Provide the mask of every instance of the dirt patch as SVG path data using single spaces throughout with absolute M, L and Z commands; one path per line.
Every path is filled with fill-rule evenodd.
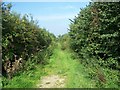
M 52 75 L 50 76 L 46 76 L 42 77 L 41 81 L 40 79 L 40 84 L 37 85 L 38 88 L 63 88 L 65 85 L 65 77 L 61 77 L 57 75 Z

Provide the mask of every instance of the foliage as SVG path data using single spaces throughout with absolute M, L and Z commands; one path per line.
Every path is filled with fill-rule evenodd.
M 35 65 L 35 68 L 33 70 L 25 71 L 13 77 L 12 80 L 8 80 L 8 79 L 4 77 L 3 76 L 2 81 L 3 87 L 2 85 L 3 90 L 5 88 L 36 88 L 36 85 L 39 79 L 44 75 L 46 74 L 43 72 L 43 70 L 42 66 L 38 65 Z
M 119 3 L 91 3 L 90 5 L 85 8 L 81 10 L 80 14 L 77 15 L 79 16 L 75 18 L 72 22 L 70 26 L 70 30 L 69 34 L 71 38 L 71 47 L 72 47 L 74 51 L 78 52 L 83 58 L 86 53 L 88 56 L 94 56 L 100 59 L 97 61 L 102 65 L 111 68 L 119 68 L 118 66 L 118 62 L 120 59 L 120 40 L 119 42 L 120 36 L 120 29 L 119 22 L 120 24 L 119 10 L 120 8 Z M 101 59 L 103 60 L 100 60 Z
M 69 49 L 70 45 L 69 47 L 69 43 L 70 39 L 69 41 L 70 38 L 68 34 L 64 34 L 64 35 L 58 37 L 58 41 L 61 45 L 61 48 L 62 50 Z
M 11 63 L 10 67 L 12 67 L 12 63 L 15 62 L 16 58 L 17 60 L 21 58 L 22 58 L 22 62 L 25 64 L 28 60 L 28 59 L 34 57 L 39 51 L 40 56 L 38 60 L 37 58 L 37 61 L 32 62 L 32 60 L 29 62 L 35 63 L 33 64 L 44 62 L 45 59 L 44 59 L 47 53 L 49 45 L 50 45 L 55 38 L 55 36 L 47 31 L 43 28 L 41 28 L 36 24 L 38 23 L 34 21 L 32 16 L 28 16 L 28 15 L 21 16 L 21 15 L 10 11 L 10 10 L 12 6 L 13 5 L 9 4 L 2 3 L 1 7 L 2 9 L 2 61 L 3 65 L 9 60 Z
M 115 3 L 111 2 L 101 3 L 103 2 L 96 2 L 94 3 L 90 3 L 86 8 L 82 9 L 81 10 L 77 17 L 76 16 L 74 20 L 71 20 L 70 29 L 69 28 L 69 33 L 71 40 L 71 47 L 74 51 L 78 53 L 79 57 L 83 58 L 81 60 L 82 64 L 83 62 L 88 68 L 88 66 L 95 67 L 95 70 L 97 71 L 97 68 L 99 71 L 99 67 L 110 68 L 108 69 L 116 70 L 120 70 L 119 64 L 120 58 L 120 7 L 119 2 Z M 96 71 L 95 74 L 96 75 L 97 72 Z M 94 70 L 93 73 L 91 74 L 94 74 Z M 114 82 L 118 82 L 118 79 L 117 81 Z M 102 78 L 104 77 L 103 75 Z M 118 75 L 117 73 L 116 75 Z M 99 79 L 100 81 L 100 78 Z

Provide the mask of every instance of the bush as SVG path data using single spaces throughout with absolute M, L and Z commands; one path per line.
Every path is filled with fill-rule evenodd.
M 34 21 L 32 16 L 30 16 L 26 15 L 22 16 L 19 14 L 11 12 L 10 10 L 12 6 L 11 4 L 7 4 L 7 5 L 4 3 L 1 4 L 2 12 L 2 62 L 4 67 L 6 68 L 6 72 L 8 73 L 8 69 L 10 69 L 10 71 L 13 67 L 13 63 L 17 60 L 22 59 L 22 64 L 23 64 L 28 61 L 29 58 L 34 57 L 39 51 L 39 57 L 35 58 L 37 59 L 29 62 L 35 63 L 38 62 L 44 62 L 46 54 L 47 54 L 46 51 L 49 46 L 55 38 L 55 36 L 47 31 L 43 28 L 41 28 L 38 26 L 36 21 Z M 8 62 L 9 60 L 9 65 L 5 66 L 6 62 Z M 10 72 L 12 72 L 11 70 Z
M 120 17 L 118 16 L 120 8 L 119 3 L 90 3 L 86 8 L 82 9 L 81 10 L 77 17 L 76 16 L 74 20 L 71 20 L 70 30 L 69 34 L 71 39 L 71 48 L 76 52 L 82 57 L 88 59 L 85 57 L 94 57 L 94 55 L 97 59 L 97 62 L 104 66 L 109 67 L 107 68 L 120 69 L 118 66 L 118 65 L 120 58 L 119 48 L 120 46 L 119 37 L 120 39 L 120 27 L 119 25 L 120 21 Z
M 97 74 L 102 71 L 96 72 L 95 71 L 96 69 L 101 67 L 107 69 L 109 69 L 116 72 L 118 71 L 120 70 L 119 64 L 120 58 L 120 18 L 119 16 L 120 12 L 120 7 L 119 2 L 108 2 L 104 3 L 100 2 L 93 2 L 89 4 L 89 5 L 82 9 L 81 10 L 77 17 L 74 18 L 74 20 L 71 20 L 70 29 L 69 28 L 70 43 L 71 47 L 79 56 L 82 63 L 83 64 L 87 67 L 85 68 L 92 68 L 91 71 L 87 71 L 89 72 L 91 77 L 93 77 L 97 75 Z M 113 75 L 111 77 L 112 79 L 110 79 L 108 75 L 111 73 L 112 74 L 112 72 L 107 73 L 106 71 L 105 73 L 106 75 L 102 76 L 101 74 L 97 77 L 96 78 L 98 82 L 99 85 L 100 83 L 100 87 L 107 87 L 107 86 L 111 87 L 115 87 L 119 84 L 116 82 L 119 82 L 118 78 L 118 74 L 116 73 L 115 74 L 116 79 L 113 79 Z M 105 84 L 104 82 L 104 84 L 100 81 L 99 81 L 101 77 L 101 81 L 102 80 L 104 76 L 109 81 Z M 111 82 L 113 80 L 113 85 L 108 82 Z

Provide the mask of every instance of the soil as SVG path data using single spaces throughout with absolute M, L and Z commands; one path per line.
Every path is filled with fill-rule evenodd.
M 65 84 L 65 77 L 61 77 L 57 75 L 52 75 L 48 76 L 45 76 L 41 78 L 40 83 L 40 84 L 36 86 L 39 88 L 64 88 Z

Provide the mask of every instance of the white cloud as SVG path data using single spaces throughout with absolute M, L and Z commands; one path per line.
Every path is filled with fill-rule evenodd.
M 77 7 L 71 6 L 70 5 L 68 6 L 60 7 L 63 9 L 75 9 Z
M 57 15 L 50 15 L 38 16 L 34 16 L 35 19 L 42 21 L 46 21 L 55 20 L 59 20 L 68 19 L 72 19 L 77 15 L 75 14 L 65 14 L 59 15 L 55 14 Z
M 67 5 L 69 6 L 59 7 L 57 8 L 60 9 L 64 9 L 62 10 L 69 9 L 76 9 L 76 7 L 74 6 Z
M 76 9 L 77 7 L 70 5 L 65 6 L 61 7 L 62 6 L 58 7 L 46 7 L 43 9 L 50 10 L 55 10 L 53 9 L 62 10 L 67 10 L 72 9 Z

